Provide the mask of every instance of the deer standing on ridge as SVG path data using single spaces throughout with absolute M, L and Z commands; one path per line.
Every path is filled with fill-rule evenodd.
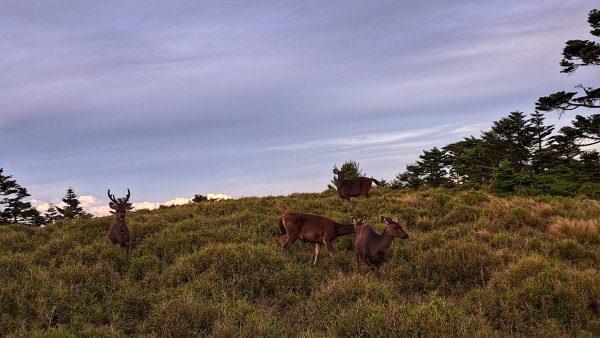
M 336 185 L 337 190 L 340 197 L 349 201 L 351 197 L 355 197 L 363 195 L 367 198 L 369 197 L 369 191 L 371 188 L 373 182 L 377 185 L 381 184 L 379 181 L 373 178 L 361 177 L 346 179 L 344 172 L 337 169 L 338 168 L 334 166 L 333 173 L 338 175 Z
M 130 193 L 129 188 L 127 195 L 123 198 L 118 199 L 111 193 L 109 188 L 108 192 L 108 196 L 110 200 L 109 207 L 114 210 L 115 217 L 110 224 L 108 233 L 108 237 L 113 244 L 118 244 L 127 254 L 131 250 L 130 233 L 125 221 L 125 215 L 126 211 L 131 210 L 132 206 L 128 201 L 130 197 Z

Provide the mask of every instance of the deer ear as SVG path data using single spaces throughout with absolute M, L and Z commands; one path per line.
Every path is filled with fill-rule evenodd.
M 382 216 L 380 216 L 380 222 L 384 224 L 387 224 L 386 219 L 386 217 Z
M 110 201 L 109 206 L 110 208 L 116 210 L 117 205 L 115 204 L 117 203 L 111 202 Z

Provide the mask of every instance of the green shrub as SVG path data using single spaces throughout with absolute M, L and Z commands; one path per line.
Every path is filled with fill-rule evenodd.
M 146 323 L 145 330 L 159 335 L 163 337 L 192 337 L 205 336 L 211 331 L 213 323 L 216 319 L 218 315 L 218 310 L 210 300 L 204 299 L 201 295 L 186 293 L 167 296 L 158 304 L 153 308 Z
M 600 315 L 600 273 L 594 269 L 580 271 L 572 269 L 565 265 L 540 256 L 532 256 L 524 258 L 504 271 L 494 273 L 487 287 L 472 291 L 468 298 L 468 302 L 473 312 L 484 316 L 498 329 L 508 335 L 527 335 L 552 336 L 559 332 L 572 336 L 585 329 L 588 323 Z
M 432 247 L 410 258 L 394 256 L 389 265 L 390 274 L 395 283 L 403 288 L 418 290 L 438 290 L 446 294 L 460 294 L 474 286 L 485 285 L 490 278 L 493 271 L 502 265 L 507 258 L 500 254 L 494 253 L 488 245 L 470 240 L 451 240 L 443 243 L 436 247 Z
M 454 205 L 452 209 L 444 216 L 443 221 L 447 224 L 465 223 L 469 223 L 477 221 L 481 213 L 481 208 L 476 207 L 460 203 L 461 204 Z

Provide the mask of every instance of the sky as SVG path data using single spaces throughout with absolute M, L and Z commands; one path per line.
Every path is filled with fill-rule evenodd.
M 596 1 L 535 0 L 529 1 L 310 1 L 110 1 L 32 1 L 6 0 L 0 3 L 0 166 L 31 194 L 34 205 L 59 202 L 71 186 L 89 212 L 106 214 L 109 188 L 118 198 L 131 189 L 131 202 L 154 205 L 200 194 L 225 194 L 234 198 L 323 191 L 332 178 L 332 167 L 353 159 L 368 176 L 391 180 L 424 151 L 479 134 L 514 110 L 532 114 L 536 98 L 580 84 L 598 85 L 597 73 L 581 70 L 570 76 L 560 73 L 559 63 L 565 40 L 590 38 L 587 14 L 599 5 Z M 559 126 L 570 124 L 569 116 L 549 115 L 546 120 Z

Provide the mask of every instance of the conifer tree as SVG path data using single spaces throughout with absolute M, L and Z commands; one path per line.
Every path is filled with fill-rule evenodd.
M 543 113 L 537 111 L 531 115 L 530 122 L 533 137 L 532 146 L 531 161 L 532 171 L 535 173 L 540 173 L 551 166 L 552 158 L 551 150 L 549 148 L 550 142 L 549 137 L 554 130 L 554 125 L 546 126 L 544 123 L 545 118 Z
M 424 181 L 428 186 L 437 187 L 445 183 L 449 183 L 450 181 L 448 177 L 446 168 L 447 162 L 445 154 L 445 151 L 441 150 L 435 147 L 428 151 L 424 151 L 419 157 L 421 160 L 416 163 L 421 169 Z
M 41 225 L 42 223 L 39 212 L 34 208 L 32 208 L 31 203 L 23 200 L 30 196 L 26 189 L 18 184 L 10 175 L 7 176 L 3 174 L 4 170 L 0 167 L 0 197 L 3 197 L 0 201 L 0 224 L 22 223 L 32 225 Z
M 46 211 L 44 216 L 45 218 L 45 223 L 47 224 L 52 223 L 57 220 L 61 218 L 60 214 L 57 209 L 55 205 L 51 203 L 49 206 L 48 210 Z
M 501 161 L 499 165 L 494 172 L 494 180 L 493 185 L 494 191 L 501 194 L 514 192 L 515 188 L 520 184 L 519 176 L 509 161 L 505 159 L 506 160 Z
M 523 112 L 511 112 L 508 116 L 493 123 L 491 130 L 483 133 L 483 139 L 488 147 L 487 158 L 491 159 L 491 164 L 494 168 L 498 166 L 502 160 L 506 159 L 512 164 L 515 170 L 521 171 L 528 166 L 531 154 L 530 151 L 534 140 L 533 133 L 533 128 Z
M 572 92 L 560 91 L 538 99 L 536 106 L 536 110 L 547 111 L 556 111 L 562 115 L 565 111 L 577 109 L 582 107 L 596 109 L 600 109 L 600 88 L 586 87 L 580 84 L 576 86 L 581 92 Z M 600 66 L 600 43 L 589 40 L 568 40 L 563 50 L 563 58 L 560 63 L 562 73 L 572 74 L 581 67 L 596 66 Z M 589 32 L 595 37 L 600 37 L 600 10 L 594 9 L 589 12 L 588 18 L 588 22 L 593 29 Z
M 402 187 L 410 188 L 416 190 L 424 184 L 424 180 L 422 178 L 423 172 L 423 168 L 417 164 L 413 163 L 406 166 L 406 170 L 395 177 L 393 184 L 393 188 Z
M 67 205 L 63 208 L 56 206 L 57 211 L 60 215 L 60 218 L 69 219 L 84 217 L 92 216 L 84 212 L 82 207 L 80 207 L 80 202 L 78 198 L 73 189 L 73 188 L 69 187 L 64 198 L 61 200 Z

